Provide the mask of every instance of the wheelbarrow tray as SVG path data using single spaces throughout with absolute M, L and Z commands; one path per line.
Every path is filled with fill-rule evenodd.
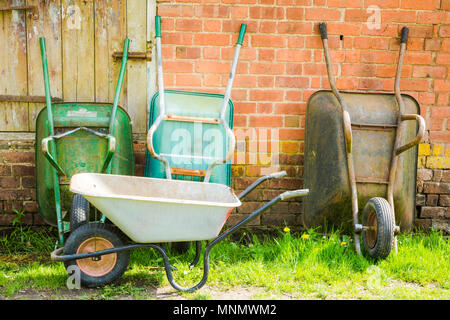
M 70 207 L 73 194 L 69 192 L 70 177 L 76 173 L 85 172 L 100 172 L 108 150 L 108 143 L 105 139 L 86 131 L 81 130 L 56 140 L 56 160 L 67 174 L 67 178 L 60 177 L 59 181 L 61 192 L 61 201 L 63 218 Z M 52 104 L 55 131 L 55 135 L 79 127 L 85 127 L 104 132 L 108 132 L 112 104 L 106 103 L 68 103 Z M 47 123 L 48 119 L 46 108 L 42 108 L 37 117 L 36 126 L 36 184 L 37 201 L 40 215 L 49 225 L 57 225 L 57 219 L 55 211 L 53 168 L 42 152 L 42 147 L 40 141 L 50 135 Z M 134 155 L 130 117 L 122 108 L 118 106 L 114 126 L 114 136 L 116 140 L 116 146 L 114 155 L 108 168 L 108 172 L 125 175 L 134 175 Z
M 241 202 L 229 187 L 221 184 L 211 183 L 202 183 L 180 180 L 173 180 L 143 177 L 135 177 L 106 174 L 83 173 L 72 176 L 70 187 L 71 191 L 82 195 L 99 210 L 126 235 L 136 243 L 152 243 L 182 241 L 197 241 L 215 238 L 222 228 L 232 208 L 240 206 Z
M 341 106 L 331 91 L 321 90 L 312 95 L 307 104 L 305 144 L 305 187 L 311 191 L 303 200 L 303 222 L 308 228 L 327 225 L 352 231 L 351 189 L 348 176 Z M 347 104 L 352 126 L 352 151 L 358 195 L 358 206 L 362 209 L 371 197 L 386 197 L 390 166 L 394 144 L 397 120 L 399 109 L 394 95 L 381 93 L 348 93 L 341 93 Z M 410 230 L 413 226 L 415 210 L 416 175 L 417 161 L 417 146 L 400 154 L 394 186 L 395 219 L 403 231 Z M 401 125 L 402 135 L 401 145 L 411 140 L 416 136 L 417 124 L 413 121 L 406 121 Z M 410 95 L 402 95 L 406 108 L 405 113 L 419 114 L 419 104 Z
M 210 156 L 223 157 L 226 153 L 228 143 L 225 129 L 218 124 L 184 121 L 163 121 L 158 128 L 153 139 L 156 153 L 167 155 L 176 152 L 175 156 L 166 156 L 171 167 L 178 168 L 201 170 L 206 170 L 211 162 Z M 224 95 L 220 94 L 174 90 L 165 90 L 165 102 L 166 114 L 189 117 L 206 118 L 219 118 L 223 101 Z M 145 177 L 166 178 L 163 162 L 151 157 L 147 149 L 146 155 L 145 172 Z M 230 187 L 231 179 L 231 162 L 215 166 L 211 176 L 210 182 L 224 184 Z M 159 100 L 159 91 L 152 97 L 148 121 L 149 129 L 160 115 Z M 232 130 L 234 107 L 230 99 L 225 114 L 228 125 Z M 188 175 L 173 175 L 173 179 L 201 181 L 202 178 Z M 208 150 L 215 151 L 216 146 L 220 154 L 209 154 Z M 189 148 L 182 148 L 181 143 L 191 147 Z M 182 140 L 189 139 L 189 141 Z

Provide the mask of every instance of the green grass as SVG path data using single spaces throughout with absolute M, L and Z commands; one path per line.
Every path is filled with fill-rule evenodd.
M 278 237 L 261 241 L 254 235 L 251 244 L 226 240 L 214 247 L 210 256 L 210 274 L 205 287 L 193 293 L 182 293 L 182 297 L 190 299 L 214 299 L 216 295 L 237 292 L 243 289 L 249 291 L 254 299 L 281 299 L 285 298 L 302 299 L 450 299 L 450 241 L 435 230 L 428 234 L 402 235 L 398 236 L 398 254 L 393 253 L 385 260 L 376 261 L 356 255 L 351 237 L 334 232 L 324 236 L 311 231 L 297 235 L 281 231 Z M 165 288 L 169 285 L 163 267 L 162 258 L 153 249 L 141 249 L 132 251 L 128 270 L 118 282 L 99 289 L 87 290 L 68 290 L 66 286 L 67 275 L 62 263 L 51 262 L 48 257 L 56 238 L 48 236 L 48 232 L 35 233 L 33 229 L 22 229 L 22 237 L 17 234 L 13 238 L 3 237 L 0 242 L 0 297 L 20 298 L 22 293 L 28 290 L 51 292 L 51 298 L 64 299 L 75 295 L 77 299 L 110 299 L 121 297 L 136 299 L 155 299 L 155 288 Z M 184 255 L 171 255 L 171 261 L 178 269 L 173 275 L 180 285 L 191 286 L 197 283 L 202 276 L 202 259 L 198 267 L 189 270 L 189 265 L 195 255 L 193 247 Z M 27 240 L 37 245 L 26 246 Z M 175 292 L 171 287 L 165 291 Z

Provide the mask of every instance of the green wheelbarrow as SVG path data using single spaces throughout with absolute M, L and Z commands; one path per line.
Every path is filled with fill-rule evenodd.
M 36 197 L 40 214 L 45 222 L 58 228 L 59 243 L 64 246 L 64 234 L 89 221 L 90 204 L 80 195 L 75 195 L 69 191 L 70 178 L 75 174 L 88 172 L 95 173 L 105 173 L 127 175 L 134 175 L 134 154 L 132 140 L 131 120 L 125 110 L 118 106 L 121 91 L 127 62 L 129 39 L 125 39 L 122 62 L 113 103 L 93 103 L 65 102 L 52 105 L 45 42 L 45 38 L 40 38 L 40 44 L 42 59 L 46 101 L 46 107 L 41 110 L 36 119 L 36 150 L 35 154 L 36 172 Z M 98 218 L 101 222 L 105 222 L 106 218 L 102 213 Z

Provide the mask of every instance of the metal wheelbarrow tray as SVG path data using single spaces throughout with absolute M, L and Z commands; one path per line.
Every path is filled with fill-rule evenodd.
M 188 181 L 152 178 L 97 174 L 76 174 L 71 181 L 71 191 L 82 195 L 97 208 L 102 212 L 133 241 L 139 243 L 153 243 L 174 241 L 208 240 L 217 236 L 228 216 L 229 210 L 242 204 L 229 187 L 221 184 L 209 183 L 201 183 Z
M 223 103 L 224 95 L 218 94 L 177 90 L 164 90 L 165 96 L 165 111 L 170 117 L 172 121 L 163 121 L 155 132 L 153 140 L 156 153 L 162 154 L 166 156 L 172 169 L 172 175 L 174 179 L 183 180 L 201 181 L 209 163 L 211 156 L 221 157 L 213 151 L 220 151 L 225 155 L 228 143 L 226 132 L 222 126 L 218 126 L 214 119 L 218 119 Z M 230 186 L 231 182 L 231 164 L 229 160 L 226 164 L 218 164 L 213 170 L 210 182 L 224 184 Z M 145 177 L 166 178 L 164 166 L 160 161 L 150 156 L 148 150 L 146 154 Z M 160 103 L 160 95 L 158 91 L 152 97 L 149 116 L 149 129 L 161 114 Z M 233 119 L 234 107 L 230 98 L 226 107 L 225 119 L 229 127 L 233 129 Z M 188 139 L 189 148 L 183 148 L 176 154 L 172 154 L 174 149 L 178 147 L 183 139 Z M 205 154 L 209 148 L 212 154 Z M 176 135 L 177 132 L 184 135 Z

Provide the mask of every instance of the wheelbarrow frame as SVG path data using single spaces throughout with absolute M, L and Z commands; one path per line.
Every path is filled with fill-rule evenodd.
M 45 38 L 39 38 L 42 61 L 45 93 L 47 119 L 45 120 L 48 136 L 37 142 L 40 143 L 40 148 L 45 158 L 51 166 L 51 172 L 53 184 L 55 209 L 56 213 L 56 223 L 58 230 L 58 237 L 60 245 L 64 245 L 64 234 L 70 230 L 71 226 L 67 222 L 63 221 L 60 183 L 60 179 L 65 179 L 69 178 L 67 174 L 58 161 L 58 157 L 56 145 L 56 140 L 76 134 L 80 131 L 84 131 L 107 141 L 107 148 L 105 157 L 100 172 L 105 173 L 111 171 L 110 167 L 111 161 L 116 151 L 117 144 L 114 130 L 116 125 L 116 117 L 122 86 L 127 63 L 128 52 L 130 40 L 125 38 L 122 62 L 118 79 L 113 103 L 111 109 L 108 130 L 106 133 L 98 131 L 83 125 L 79 125 L 75 128 L 55 135 L 53 107 L 51 100 L 51 94 L 48 67 L 45 42 Z M 58 103 L 58 105 L 63 106 L 74 104 L 79 105 L 87 104 L 92 105 L 109 105 L 111 104 L 87 103 Z M 104 215 L 101 215 L 100 222 L 106 221 Z M 126 113 L 120 108 L 121 113 Z M 130 157 L 134 160 L 134 154 Z M 134 174 L 134 166 L 132 170 Z
M 207 281 L 209 273 L 209 255 L 214 246 L 220 242 L 225 238 L 235 232 L 241 227 L 254 219 L 267 209 L 279 201 L 306 195 L 310 192 L 306 189 L 298 189 L 300 190 L 288 191 L 282 193 L 253 212 L 236 224 L 228 229 L 224 232 L 210 241 L 206 246 L 203 259 L 203 275 L 200 281 L 195 285 L 188 288 L 180 286 L 173 278 L 172 271 L 176 269 L 170 262 L 167 252 L 162 246 L 154 243 L 134 243 L 113 248 L 89 252 L 73 254 L 64 254 L 64 247 L 58 248 L 51 253 L 51 260 L 61 262 L 68 262 L 80 259 L 90 258 L 94 259 L 108 254 L 148 247 L 152 248 L 159 252 L 163 258 L 164 266 L 167 278 L 172 287 L 180 291 L 192 292 L 202 287 Z M 287 173 L 283 171 L 264 176 L 258 179 L 237 196 L 239 200 L 243 198 L 263 182 L 270 179 L 284 177 Z M 194 267 L 200 260 L 201 252 L 201 241 L 195 241 L 196 247 L 196 251 L 194 261 L 190 264 L 190 268 Z M 91 236 L 95 237 L 95 233 Z
M 395 224 L 394 191 L 394 187 L 397 171 L 399 155 L 409 149 L 417 145 L 421 140 L 425 131 L 425 120 L 418 114 L 406 114 L 404 101 L 400 89 L 400 80 L 404 55 L 409 31 L 408 27 L 403 27 L 401 33 L 399 56 L 394 85 L 395 96 L 399 110 L 399 114 L 397 118 L 396 131 L 394 145 L 391 158 L 387 191 L 387 199 L 392 213 L 392 217 L 394 249 L 396 250 L 396 234 L 400 231 L 400 227 Z M 330 60 L 326 23 L 319 23 L 319 30 L 321 35 L 328 77 L 332 92 L 337 99 L 342 109 L 342 121 L 347 162 L 348 176 L 350 182 L 354 236 L 354 240 L 355 250 L 361 255 L 360 236 L 363 232 L 373 231 L 377 232 L 376 227 L 359 224 L 358 196 L 355 175 L 354 162 L 352 152 L 352 124 L 346 102 L 342 95 L 337 88 Z M 401 146 L 402 134 L 400 127 L 403 121 L 408 121 L 413 120 L 417 121 L 419 125 L 416 136 L 413 140 Z

